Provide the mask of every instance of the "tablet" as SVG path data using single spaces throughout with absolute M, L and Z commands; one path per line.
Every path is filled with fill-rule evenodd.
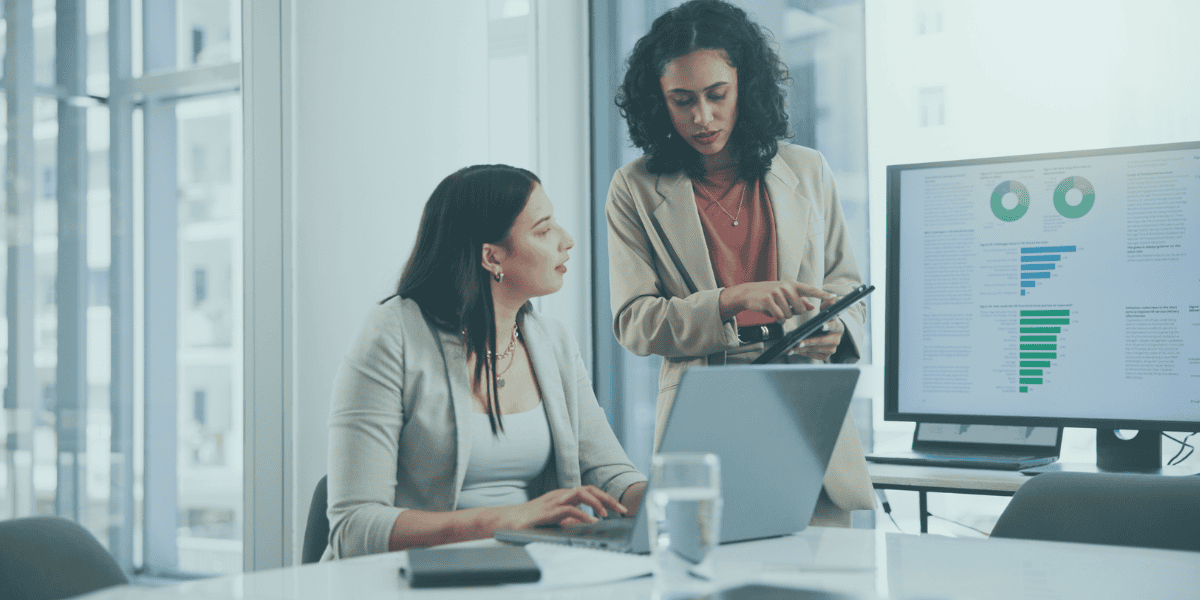
M 862 285 L 836 301 L 802 324 L 797 328 L 785 334 L 780 340 L 757 357 L 751 364 L 767 364 L 772 362 L 789 351 L 802 340 L 820 331 L 822 325 L 834 318 L 840 313 L 858 302 L 876 289 L 874 285 Z

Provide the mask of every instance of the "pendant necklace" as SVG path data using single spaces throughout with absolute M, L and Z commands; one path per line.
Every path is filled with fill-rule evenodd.
M 518 336 L 518 332 L 516 323 L 514 323 L 510 343 L 505 351 L 497 356 L 496 363 L 510 356 L 513 352 L 515 348 Z M 515 361 L 515 355 L 512 361 L 501 371 L 495 375 L 496 387 L 501 388 L 505 386 L 505 382 L 503 375 L 512 365 Z M 490 350 L 487 353 L 489 360 L 493 356 Z
M 730 214 L 719 202 L 713 201 L 731 220 L 733 226 L 737 226 L 739 222 L 738 218 L 742 209 L 744 202 L 746 190 L 748 183 L 744 184 L 740 200 L 739 201 L 736 214 Z

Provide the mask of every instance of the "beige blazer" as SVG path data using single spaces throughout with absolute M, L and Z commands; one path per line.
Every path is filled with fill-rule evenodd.
M 737 334 L 737 319 L 720 320 L 718 300 L 722 289 L 711 264 L 690 178 L 682 172 L 658 175 L 647 172 L 645 156 L 620 168 L 612 179 L 606 206 L 613 327 L 618 342 L 638 356 L 663 355 L 656 409 L 655 449 L 659 443 L 682 373 L 691 366 L 747 362 L 763 350 L 762 344 L 741 347 Z M 765 180 L 776 222 L 780 279 L 795 280 L 843 295 L 861 284 L 830 169 L 823 156 L 815 150 L 782 142 Z M 825 490 L 832 502 L 844 511 L 874 508 L 874 493 L 853 419 L 847 415 L 824 481 Z M 833 362 L 856 362 L 864 336 L 865 309 L 860 305 L 842 313 L 847 332 Z M 784 324 L 785 330 L 793 329 L 816 312 L 795 316 Z M 812 362 L 807 358 L 794 356 L 792 362 Z
M 429 511 L 455 511 L 471 453 L 472 403 L 466 351 L 457 335 L 444 331 L 432 332 L 415 301 L 393 298 L 372 311 L 346 357 L 335 384 L 330 419 L 328 480 L 330 544 L 322 560 L 387 552 L 390 534 L 398 515 L 409 507 Z M 529 490 L 532 497 L 553 489 L 592 484 L 619 499 L 629 486 L 647 478 L 635 469 L 620 446 L 596 400 L 578 347 L 563 324 L 532 310 L 524 316 L 522 331 L 549 421 L 553 450 L 552 463 Z

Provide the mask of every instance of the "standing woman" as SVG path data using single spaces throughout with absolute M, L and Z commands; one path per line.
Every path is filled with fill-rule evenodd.
M 335 385 L 330 421 L 329 496 L 330 542 L 324 560 L 491 537 L 496 530 L 595 521 L 580 508 L 587 504 L 600 516 L 639 506 L 646 478 L 631 465 L 596 401 L 576 342 L 561 323 L 534 310 L 528 300 L 560 290 L 573 238 L 553 219 L 553 208 L 538 179 L 528 171 L 498 164 L 464 168 L 441 181 L 424 208 L 415 248 L 395 293 L 373 310 L 346 357 Z
M 691 366 L 746 363 L 820 307 L 861 284 L 830 169 L 820 152 L 779 141 L 788 135 L 785 101 L 787 70 L 769 44 L 768 34 L 740 9 L 720 0 L 692 0 L 659 16 L 633 49 L 616 101 L 628 123 L 631 139 L 646 154 L 616 171 L 607 198 L 611 299 L 616 339 L 635 355 L 663 355 L 656 414 L 655 448 L 659 443 L 682 373 Z M 813 524 L 849 524 L 849 510 L 874 509 L 874 496 L 856 429 L 848 414 L 826 475 Z M 865 310 L 858 305 L 827 325 L 825 334 L 805 341 L 788 357 L 791 362 L 854 362 L 860 357 Z

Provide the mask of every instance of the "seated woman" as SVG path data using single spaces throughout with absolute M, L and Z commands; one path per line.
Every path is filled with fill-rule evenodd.
M 554 220 L 552 205 L 535 174 L 504 164 L 465 167 L 440 182 L 424 210 L 415 248 L 394 294 L 374 309 L 350 350 L 338 376 L 331 410 L 328 478 L 330 541 L 324 560 L 490 537 L 496 530 L 596 521 L 580 507 L 589 505 L 596 515 L 630 514 L 639 507 L 647 478 L 632 466 L 597 403 L 575 341 L 561 323 L 534 310 L 528 300 L 560 290 L 573 238 Z

